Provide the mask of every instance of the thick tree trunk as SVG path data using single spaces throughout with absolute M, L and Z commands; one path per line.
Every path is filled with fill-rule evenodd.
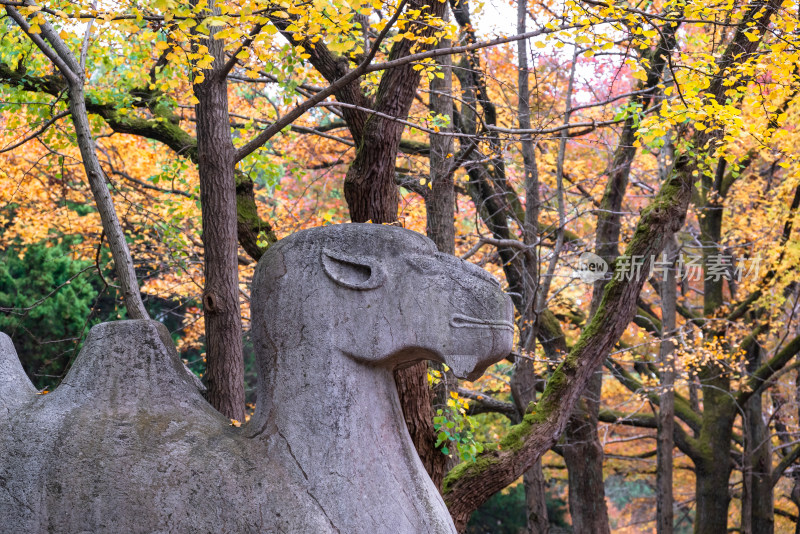
M 441 487 L 444 476 L 447 457 L 435 447 L 436 435 L 433 425 L 432 400 L 431 390 L 427 380 L 427 362 L 423 361 L 407 368 L 396 370 L 394 374 L 400 401 L 408 430 L 417 451 L 426 470 L 437 487 Z
M 675 375 L 674 354 L 675 344 L 670 337 L 675 336 L 677 289 L 675 268 L 668 268 L 662 283 L 661 295 L 662 321 L 662 338 L 660 350 L 661 368 L 661 388 L 659 403 L 657 435 L 657 480 L 656 484 L 657 514 L 657 534 L 672 534 L 674 521 L 673 505 L 673 484 L 674 412 L 674 383 Z M 674 238 L 667 241 L 665 254 L 669 262 L 674 261 L 677 250 L 676 242 Z
M 399 195 L 395 181 L 395 161 L 404 125 L 397 121 L 370 114 L 364 125 L 363 132 L 357 142 L 356 156 L 345 177 L 344 191 L 352 221 L 357 222 L 391 223 L 396 221 L 399 201 Z M 407 118 L 419 81 L 420 74 L 410 64 L 386 71 L 381 78 L 373 109 L 388 116 L 403 119 Z M 443 16 L 446 4 L 437 0 L 412 0 L 409 4 L 409 9 L 420 9 L 432 16 L 439 17 Z M 416 44 L 404 38 L 393 46 L 388 59 L 393 60 L 406 56 Z M 434 27 L 415 24 L 405 28 L 423 37 L 430 37 L 434 31 Z M 416 51 L 425 51 L 430 45 L 417 46 Z
M 214 29 L 207 41 L 209 51 L 216 59 L 211 70 L 205 72 L 205 81 L 193 87 L 199 102 L 196 106 L 198 159 L 204 252 L 205 285 L 203 295 L 206 343 L 206 369 L 207 398 L 214 407 L 229 418 L 243 421 L 245 401 L 242 332 L 239 296 L 235 162 L 236 153 L 231 139 L 226 78 L 221 71 L 224 64 L 224 54 L 221 41 L 213 39 Z M 209 7 L 214 10 L 213 2 L 209 2 Z
M 348 171 L 345 180 L 344 191 L 352 222 L 391 223 L 396 221 L 399 203 L 399 196 L 394 179 L 396 154 L 402 129 L 397 127 L 384 130 L 383 121 L 368 120 L 362 147 L 367 147 L 357 151 L 356 157 Z
M 728 391 L 729 385 L 727 380 L 719 375 L 719 369 L 707 371 L 706 377 L 701 375 L 703 398 L 703 424 L 698 438 L 700 455 L 695 459 L 696 477 L 696 511 L 694 529 L 695 534 L 714 534 L 727 532 L 728 509 L 730 501 L 729 482 L 732 465 L 730 450 L 733 422 L 736 415 L 736 409 Z
M 694 530 L 694 534 L 717 534 L 727 531 L 728 508 L 730 501 L 730 496 L 727 487 L 731 469 L 723 465 L 716 464 L 713 459 L 708 462 L 700 462 L 696 464 L 696 512 Z M 724 491 L 720 491 L 720 487 L 726 487 Z

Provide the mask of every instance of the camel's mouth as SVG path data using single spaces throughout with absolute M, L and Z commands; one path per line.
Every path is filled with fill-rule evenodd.
M 454 314 L 450 320 L 450 326 L 457 328 L 472 328 L 495 329 L 506 329 L 513 332 L 515 326 L 510 321 L 498 320 L 489 320 L 476 318 L 461 314 Z

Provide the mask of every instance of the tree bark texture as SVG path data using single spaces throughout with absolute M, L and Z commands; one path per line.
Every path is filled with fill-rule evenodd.
M 563 450 L 565 462 L 568 468 L 569 500 L 573 531 L 577 534 L 609 533 L 609 527 L 605 495 L 603 468 L 604 452 L 597 433 L 600 399 L 600 391 L 602 387 L 602 373 L 599 369 L 591 376 L 583 397 L 579 402 L 566 428 Z
M 698 440 L 700 444 L 700 454 L 694 459 L 696 471 L 696 516 L 694 528 L 695 534 L 711 534 L 727 531 L 728 507 L 730 502 L 729 481 L 732 466 L 730 451 L 733 424 L 736 414 L 735 404 L 728 393 L 729 381 L 719 375 L 719 369 L 710 372 L 705 376 L 700 376 L 702 386 L 703 402 L 702 426 Z
M 527 529 L 530 534 L 548 534 L 550 531 L 549 521 L 546 504 L 546 491 L 547 483 L 543 471 L 541 459 L 535 462 L 531 468 L 527 470 L 523 476 L 523 481 L 525 488 L 527 516 Z
M 455 197 L 453 177 L 454 148 L 453 137 L 449 134 L 453 132 L 452 60 L 450 56 L 444 56 L 437 62 L 444 78 L 434 77 L 430 82 L 430 111 L 449 119 L 449 125 L 439 128 L 442 135 L 430 134 L 430 190 L 426 198 L 427 234 L 436 244 L 439 251 L 450 254 L 455 254 Z M 440 47 L 447 48 L 451 44 L 449 40 L 443 40 Z
M 436 439 L 436 432 L 433 426 L 432 396 L 427 377 L 428 368 L 427 362 L 423 361 L 406 368 L 395 370 L 394 376 L 407 428 L 417 451 L 426 470 L 437 488 L 441 488 L 442 483 L 445 473 L 447 458 L 440 450 L 435 447 Z
M 674 405 L 674 381 L 675 375 L 674 354 L 675 344 L 670 338 L 675 335 L 677 290 L 675 268 L 668 268 L 662 281 L 661 297 L 662 319 L 662 338 L 660 350 L 661 368 L 661 391 L 659 395 L 659 403 L 657 437 L 657 479 L 656 484 L 657 506 L 657 534 L 672 534 L 674 521 L 673 504 L 673 459 L 675 414 Z M 675 237 L 670 237 L 665 248 L 665 255 L 670 263 L 674 261 L 677 250 Z
M 195 109 L 197 121 L 197 142 L 204 253 L 205 284 L 203 293 L 206 345 L 206 369 L 207 397 L 212 406 L 229 418 L 243 421 L 245 404 L 244 385 L 244 370 L 238 272 L 237 209 L 235 170 L 236 153 L 231 139 L 226 78 L 222 72 L 225 59 L 221 41 L 213 39 L 214 31 L 212 27 L 210 38 L 206 41 L 210 52 L 215 58 L 212 68 L 205 72 L 205 81 L 193 87 L 198 101 Z M 213 1 L 209 6 L 214 10 Z
M 743 422 L 745 442 L 743 469 L 742 514 L 741 529 L 743 534 L 772 534 L 774 530 L 774 517 L 772 467 L 772 451 L 770 431 L 764 419 L 761 392 L 751 396 L 744 404 Z M 748 370 L 752 372 L 763 364 L 763 351 L 757 343 L 753 343 L 748 353 Z
M 352 221 L 357 222 L 391 223 L 396 221 L 399 202 L 399 193 L 394 179 L 396 157 L 404 125 L 396 121 L 370 114 L 364 123 L 363 132 L 357 138 L 356 156 L 345 177 L 344 191 Z M 381 77 L 373 109 L 378 112 L 402 119 L 407 118 L 420 78 L 419 71 L 413 70 L 413 63 L 388 70 Z M 409 9 L 420 9 L 433 16 L 442 17 L 447 3 L 436 0 L 430 1 L 412 0 L 409 4 Z M 392 47 L 388 60 L 394 60 L 408 55 L 416 43 L 404 38 Z M 424 37 L 432 36 L 434 27 L 414 23 L 406 29 Z M 417 46 L 415 50 L 421 52 L 431 48 L 430 44 Z
M 546 482 L 543 472 L 540 458 L 524 473 L 523 478 L 526 500 L 527 530 L 533 534 L 549 534 L 549 520 L 546 505 Z M 511 390 L 513 403 L 516 409 L 516 416 L 512 419 L 515 424 L 519 424 L 525 415 L 530 402 L 535 401 L 536 389 L 538 379 L 535 373 L 533 362 L 526 358 L 516 357 L 511 382 Z
M 98 160 L 86 109 L 82 82 L 78 84 L 70 84 L 69 95 L 69 104 L 71 115 L 76 131 L 78 143 L 91 190 L 101 217 L 102 224 L 114 261 L 116 274 L 120 284 L 126 309 L 131 319 L 145 319 L 149 317 L 142 300 L 132 258 L 106 182 L 106 178 Z

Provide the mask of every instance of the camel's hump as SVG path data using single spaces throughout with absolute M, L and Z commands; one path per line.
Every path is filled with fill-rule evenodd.
M 114 403 L 133 403 L 140 401 L 150 405 L 160 403 L 199 397 L 197 380 L 182 363 L 175 349 L 167 329 L 159 322 L 151 320 L 124 320 L 98 324 L 92 328 L 81 351 L 63 382 L 51 395 L 57 396 L 74 394 Z

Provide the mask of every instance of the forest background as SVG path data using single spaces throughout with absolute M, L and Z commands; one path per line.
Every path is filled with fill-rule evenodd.
M 800 192 L 798 120 L 800 5 L 792 1 L 677 1 L 624 2 L 540 0 L 526 3 L 324 0 L 302 2 L 247 0 L 182 3 L 167 0 L 79 3 L 0 0 L 0 311 L 0 330 L 11 335 L 28 374 L 43 392 L 58 386 L 92 324 L 146 314 L 166 324 L 186 365 L 210 381 L 210 402 L 233 419 L 245 420 L 253 407 L 254 363 L 249 334 L 249 285 L 257 259 L 273 242 L 302 228 L 353 221 L 397 224 L 432 236 L 440 250 L 469 260 L 497 275 L 514 300 L 518 325 L 516 350 L 476 382 L 459 382 L 436 364 L 397 375 L 401 396 L 414 443 L 461 529 L 471 532 L 800 532 L 800 316 L 800 246 L 796 231 Z M 562 436 L 540 459 L 534 451 L 535 404 L 561 365 L 598 335 L 596 324 L 617 319 L 624 324 L 576 403 Z M 95 173 L 111 196 L 142 294 L 143 310 L 132 309 L 121 272 L 89 178 Z M 616 298 L 609 280 L 578 276 L 590 252 L 609 263 L 611 273 L 640 269 L 642 281 L 634 294 Z M 76 117 L 85 113 L 98 169 L 92 170 Z M 659 249 L 640 262 L 632 252 L 649 230 Z M 658 213 L 666 213 L 668 233 L 653 230 Z M 686 184 L 683 198 L 673 184 Z

